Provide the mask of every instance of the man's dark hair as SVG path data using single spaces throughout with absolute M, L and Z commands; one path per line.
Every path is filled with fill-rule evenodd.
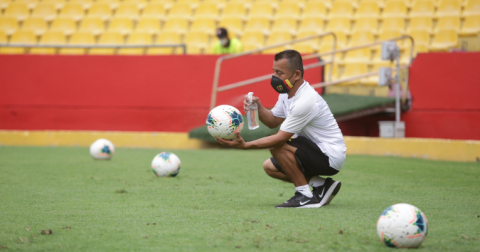
M 302 58 L 299 52 L 295 50 L 286 50 L 279 53 L 275 54 L 275 61 L 285 58 L 288 60 L 289 66 L 289 70 L 293 72 L 297 71 L 295 70 L 300 70 L 301 72 L 301 76 L 303 79 L 304 71 Z

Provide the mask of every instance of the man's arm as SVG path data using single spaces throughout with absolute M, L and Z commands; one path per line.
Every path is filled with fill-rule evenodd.
M 241 138 L 240 133 L 236 133 L 236 139 L 231 141 L 227 141 L 220 138 L 215 138 L 220 144 L 231 147 L 239 149 L 261 149 L 270 148 L 280 144 L 284 143 L 294 135 L 293 133 L 290 133 L 280 130 L 277 134 L 266 137 L 261 138 L 250 142 L 244 142 L 243 138 Z
M 251 102 L 256 102 L 258 106 L 258 108 L 259 120 L 264 124 L 271 129 L 274 128 L 278 127 L 285 119 L 283 118 L 275 117 L 272 112 L 272 111 L 264 107 L 261 103 L 259 98 L 257 97 L 253 97 Z M 249 105 L 248 101 L 247 96 L 245 96 L 244 105 L 244 110 L 247 111 L 249 110 Z

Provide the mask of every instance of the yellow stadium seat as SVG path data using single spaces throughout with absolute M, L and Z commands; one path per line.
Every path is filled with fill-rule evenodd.
M 207 52 L 208 46 L 208 40 L 209 42 L 208 36 L 204 32 L 198 31 L 194 31 L 186 34 L 184 42 L 186 44 L 187 48 L 187 53 L 190 54 L 200 54 L 203 52 Z
M 303 21 L 307 18 L 312 18 L 310 17 L 326 19 L 327 14 L 327 7 L 324 2 L 314 1 L 308 1 L 303 11 L 302 16 Z
M 414 17 L 410 18 L 410 22 L 409 27 L 407 31 L 409 33 L 414 30 L 426 30 L 431 33 L 433 25 L 433 20 L 431 16 L 420 16 L 418 17 Z
M 424 47 L 429 48 L 430 44 L 430 34 L 428 31 L 424 30 L 413 30 L 408 34 L 413 38 L 414 42 L 414 46 L 415 48 L 419 47 L 424 48 Z M 407 46 L 409 46 L 409 44 L 411 43 L 407 42 Z
M 387 31 L 382 31 L 379 35 L 378 39 L 379 41 L 383 41 L 395 38 L 401 37 L 402 35 L 402 33 L 398 30 L 385 30 Z M 404 40 L 397 40 L 395 41 L 400 48 L 403 48 L 404 44 Z M 377 48 L 376 48 L 379 52 L 380 46 Z
M 372 33 L 373 34 L 377 34 L 378 26 L 377 18 L 375 17 L 361 17 L 357 19 L 356 19 L 353 31 L 367 31 Z
M 11 0 L 0 0 L 0 13 L 5 9 L 6 9 L 11 2 L 14 2 Z
M 3 30 L 0 30 L 0 44 L 6 44 L 8 42 L 7 37 L 7 36 Z
M 3 16 L 4 17 L 12 17 L 17 19 L 17 21 L 21 21 L 25 20 L 28 16 L 29 14 L 29 10 L 26 3 L 21 3 L 11 2 L 5 10 Z
M 195 14 L 195 18 L 204 18 L 217 19 L 219 14 L 219 9 L 216 3 L 212 2 L 209 3 L 205 2 L 201 4 L 200 4 L 196 10 Z
M 165 15 L 166 11 L 164 5 L 165 4 L 154 2 L 149 2 L 145 7 L 143 10 L 141 17 L 144 18 L 155 18 L 159 20 L 165 20 Z
M 150 33 L 144 32 L 134 32 L 129 36 L 127 40 L 126 45 L 151 45 L 152 43 L 152 37 Z M 118 53 L 118 54 L 123 55 L 141 55 L 145 53 L 146 52 L 146 48 L 144 47 L 142 48 L 121 48 Z
M 151 35 L 157 35 L 161 29 L 160 22 L 159 20 L 155 18 L 151 18 L 147 17 L 148 18 L 141 18 L 137 23 L 135 28 L 135 32 L 139 32 L 137 33 L 144 32 L 148 33 Z
M 317 51 L 319 47 L 320 41 L 319 37 L 314 39 L 310 39 L 303 42 L 301 42 L 293 44 L 293 48 L 301 53 L 313 53 Z M 296 38 L 296 39 L 300 39 L 318 34 L 314 31 L 302 31 L 304 32 L 299 32 Z
M 461 25 L 460 17 L 458 16 L 440 16 L 437 21 L 437 24 L 435 28 L 435 31 L 452 29 L 457 31 L 460 30 L 460 23 Z
M 352 33 L 349 44 L 351 46 L 357 46 L 375 42 L 373 33 L 366 31 L 357 31 Z
M 171 18 L 178 18 L 191 19 L 192 17 L 192 9 L 190 4 L 188 3 L 177 2 L 170 10 L 169 13 L 168 17 Z
M 79 4 L 81 5 L 83 9 L 87 10 L 91 8 L 91 7 L 94 2 L 94 0 L 70 0 L 67 2 L 72 3 Z
M 241 19 L 245 18 L 246 14 L 246 10 L 245 5 L 243 2 L 228 2 L 225 7 L 223 11 L 222 18 L 237 18 Z
M 357 18 L 364 17 L 376 17 L 380 16 L 380 7 L 378 2 L 376 1 L 362 1 L 356 11 L 355 17 Z
M 480 14 L 476 15 L 471 15 L 466 17 L 465 20 L 464 24 L 462 28 L 459 33 L 461 35 L 476 35 L 480 33 Z
M 319 50 L 322 52 L 331 51 L 334 49 L 333 46 L 334 41 L 333 36 L 328 35 L 321 38 L 321 45 Z M 345 33 L 341 32 L 335 32 L 335 33 L 337 40 L 336 49 L 338 49 L 342 48 L 342 49 L 347 46 L 347 36 Z
M 364 74 L 368 73 L 368 67 L 365 63 L 361 62 L 356 62 L 354 63 L 349 63 L 345 65 L 344 73 L 341 75 L 341 79 L 344 79 L 358 76 Z M 339 85 L 353 85 L 358 84 L 361 82 L 361 78 L 356 80 L 349 81 L 345 82 L 343 82 Z
M 110 19 L 112 15 L 112 10 L 109 3 L 107 3 L 95 2 L 88 11 L 87 17 L 97 18 L 101 18 L 104 21 L 106 21 Z
M 68 1 L 64 0 L 42 0 L 41 3 L 50 3 L 54 4 L 55 9 L 58 11 L 62 9 L 66 3 Z
M 100 18 L 96 17 L 85 17 L 81 22 L 78 31 L 83 32 L 89 32 L 93 34 L 94 36 L 98 36 L 99 35 L 105 31 L 105 25 L 104 21 Z
M 308 32 L 312 31 L 316 33 L 319 33 L 324 32 L 324 23 L 322 18 L 320 17 L 306 17 L 301 21 L 299 29 L 299 33 L 304 32 Z
M 177 3 L 183 3 L 194 4 L 198 4 L 196 5 L 200 4 L 201 0 L 177 0 Z
M 440 0 L 440 1 L 437 8 L 436 16 L 440 17 L 447 16 L 459 16 L 461 12 L 461 1 L 459 0 Z
M 345 34 L 350 34 L 351 30 L 350 18 L 346 17 L 334 17 L 329 20 L 326 29 L 327 31 L 336 32 L 341 32 Z
M 47 21 L 51 21 L 56 18 L 57 13 L 57 9 L 56 9 L 54 4 L 52 3 L 48 3 L 40 2 L 34 9 L 32 13 L 31 17 L 40 18 L 41 18 Z
M 275 20 L 273 24 L 273 26 L 271 30 L 272 32 L 279 31 L 285 31 L 290 32 L 291 35 L 295 35 L 297 32 L 297 19 L 293 17 L 283 17 L 285 18 L 280 18 Z
M 465 5 L 464 8 L 462 15 L 464 16 L 475 15 L 480 15 L 480 0 L 468 0 Z
M 403 34 L 405 30 L 405 22 L 404 18 L 400 17 L 388 17 L 383 19 L 382 25 L 380 29 L 380 31 L 384 32 L 387 31 L 398 31 Z
M 258 49 L 265 46 L 264 35 L 262 32 L 254 31 L 246 31 L 244 35 L 243 35 L 241 39 L 245 51 L 249 51 L 251 50 Z
M 12 35 L 13 33 L 19 29 L 19 26 L 17 21 L 16 18 L 12 17 L 0 17 L 0 30 L 1 30 L 8 36 Z
M 165 44 L 164 45 L 180 44 L 181 43 L 181 39 L 179 34 L 175 32 L 164 32 L 157 36 L 156 41 L 153 43 L 159 45 Z M 152 47 L 147 50 L 147 54 L 152 55 L 157 55 L 174 54 L 174 53 L 178 54 L 183 53 L 182 48 L 178 47 Z
M 328 64 L 323 67 L 325 67 L 324 72 L 325 80 L 330 82 L 331 81 L 335 81 L 339 79 L 339 66 L 336 64 Z M 331 77 L 330 74 L 330 70 L 331 72 Z
M 458 46 L 458 38 L 457 31 L 452 29 L 448 29 L 450 30 L 441 30 L 437 31 L 434 35 L 434 38 L 429 48 L 430 51 L 449 51 L 449 50 Z
M 178 18 L 169 18 L 165 23 L 163 27 L 162 32 L 175 32 L 181 35 L 186 33 L 188 29 L 188 20 L 185 20 L 187 19 L 176 17 Z
M 97 3 L 108 4 L 110 8 L 110 9 L 114 10 L 117 9 L 120 3 L 120 0 L 96 0 L 95 3 L 95 4 Z M 92 6 L 93 8 L 93 5 Z
M 435 8 L 435 5 L 434 0 L 417 0 L 413 2 L 409 15 L 411 16 L 409 17 L 424 16 L 433 16 Z
M 215 28 L 216 28 L 215 24 L 215 20 L 211 18 L 207 17 L 198 17 L 200 18 L 196 18 L 191 25 L 189 32 L 202 32 L 210 36 L 213 36 L 215 33 Z
M 54 19 L 50 28 L 50 31 L 55 32 L 64 32 L 62 33 L 66 36 L 70 36 L 76 29 L 76 24 L 73 18 L 56 18 L 55 21 Z
M 267 40 L 266 45 L 267 46 L 288 42 L 292 40 L 292 36 L 289 32 L 275 31 L 270 34 L 270 35 Z M 265 50 L 261 53 L 266 54 L 275 54 L 281 51 L 288 49 L 290 47 L 284 46 L 280 46 L 282 47 L 278 47 L 270 49 Z
M 362 62 L 365 64 L 369 63 L 371 59 L 371 52 L 370 48 L 363 48 L 361 49 L 360 49 L 348 51 L 345 53 L 345 57 L 343 60 L 343 62 L 347 63 L 358 62 Z
M 354 11 L 354 7 L 350 1 L 335 1 L 332 6 L 328 15 L 330 19 L 336 17 L 341 17 L 352 18 L 353 16 Z
M 81 45 L 85 46 L 90 45 L 95 45 L 95 40 L 94 35 L 90 32 L 85 32 L 80 31 L 73 33 L 68 43 L 68 45 Z M 81 55 L 85 54 L 89 50 L 86 48 L 61 48 L 59 52 L 59 54 L 72 55 Z
M 17 3 L 21 3 L 26 4 L 28 9 L 31 10 L 35 8 L 39 1 L 35 0 L 16 0 L 13 2 Z
M 62 8 L 60 12 L 59 17 L 66 18 L 71 18 L 77 21 L 81 20 L 84 16 L 85 15 L 84 11 L 83 6 L 77 3 L 66 3 L 64 7 Z
M 250 31 L 257 31 L 265 33 L 263 34 L 268 34 L 270 29 L 270 21 L 268 17 L 251 17 L 247 22 L 245 28 L 245 32 Z
M 33 45 L 37 43 L 36 42 L 35 34 L 31 31 L 17 31 L 11 36 L 10 43 L 11 44 Z M 0 54 L 22 54 L 26 52 L 28 48 L 24 47 L 0 47 Z
M 113 17 L 122 18 L 128 18 L 133 20 L 137 20 L 140 12 L 140 10 L 137 4 L 135 3 L 130 2 L 128 3 L 123 3 L 119 4 L 119 5 L 115 12 L 115 16 Z
M 123 3 L 131 3 L 135 4 L 138 9 L 140 10 L 144 9 L 148 2 L 147 0 L 123 0 Z
M 385 7 L 384 7 L 382 16 L 383 18 L 388 17 L 406 17 L 407 15 L 407 4 L 402 0 L 389 0 L 388 2 L 387 0 Z
M 98 42 L 97 45 L 123 45 L 124 43 L 122 34 L 118 32 L 108 32 L 108 31 L 103 33 L 100 37 Z M 117 49 L 118 48 L 91 48 L 88 53 L 94 55 L 111 55 L 116 53 Z
M 39 36 L 45 33 L 48 28 L 47 23 L 44 19 L 40 18 L 28 18 L 24 20 L 21 30 L 29 30 L 34 32 L 36 36 Z
M 270 18 L 270 20 L 273 16 L 273 13 L 274 9 L 271 2 L 266 1 L 264 2 L 254 2 L 254 3 L 251 8 L 250 11 L 249 15 L 250 19 L 256 17 Z
M 284 18 L 293 18 L 298 19 L 301 10 L 299 5 L 298 2 L 288 2 L 282 1 L 284 2 L 280 3 L 279 7 L 276 12 L 275 17 L 275 19 Z
M 243 33 L 243 27 L 242 20 L 238 18 L 234 17 L 225 17 L 221 19 L 219 23 L 219 27 L 223 27 L 227 29 L 230 34 L 234 34 L 236 36 L 241 36 Z
M 65 45 L 67 41 L 65 36 L 63 32 L 57 31 L 47 31 L 40 39 L 39 43 L 37 44 L 42 45 Z M 58 48 L 45 48 L 35 47 L 31 49 L 30 53 L 33 54 L 55 54 L 58 50 Z
M 108 31 L 113 32 L 118 32 L 124 36 L 130 34 L 133 30 L 133 22 L 131 19 L 125 18 L 113 18 L 110 22 L 108 26 Z
M 395 66 L 389 61 L 380 60 L 382 61 L 377 61 L 373 64 L 372 71 L 377 72 L 378 72 L 380 67 L 389 67 L 391 68 Z M 365 84 L 373 86 L 377 86 L 379 82 L 379 76 L 377 75 L 369 77 L 368 78 L 368 79 L 360 81 L 363 83 L 361 84 Z

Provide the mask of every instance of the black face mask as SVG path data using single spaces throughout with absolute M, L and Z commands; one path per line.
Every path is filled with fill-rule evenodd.
M 271 83 L 272 88 L 279 93 L 288 93 L 290 90 L 294 85 L 297 82 L 295 81 L 292 85 L 289 80 L 289 78 L 285 80 L 283 80 L 275 76 L 272 76 Z M 291 77 L 290 75 L 290 79 L 293 76 L 293 73 Z

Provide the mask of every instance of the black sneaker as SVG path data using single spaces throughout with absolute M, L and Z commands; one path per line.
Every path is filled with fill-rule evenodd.
M 291 208 L 289 207 L 296 208 L 316 208 L 321 206 L 319 201 L 315 195 L 314 196 L 310 198 L 297 191 L 296 191 L 294 196 L 287 201 L 283 203 L 276 206 L 278 208 Z
M 331 178 L 327 178 L 324 184 L 324 185 L 317 187 L 313 187 L 313 193 L 317 198 L 320 203 L 319 205 L 321 206 L 328 205 L 339 191 L 341 187 L 341 182 L 337 181 L 335 181 Z

